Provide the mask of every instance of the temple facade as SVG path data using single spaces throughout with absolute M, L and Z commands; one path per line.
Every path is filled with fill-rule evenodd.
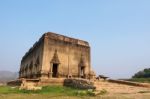
M 57 78 L 61 77 L 63 78 L 67 77 L 80 78 L 90 78 L 91 69 L 90 56 L 90 47 L 88 42 L 81 40 L 68 37 L 54 33 L 50 32 L 46 33 L 39 39 L 39 41 L 34 44 L 30 49 L 23 57 L 21 61 L 21 64 L 19 74 L 19 78 L 26 78 L 30 79 L 43 78 Z

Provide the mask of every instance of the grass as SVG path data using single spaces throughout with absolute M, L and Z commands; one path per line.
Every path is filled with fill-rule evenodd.
M 19 93 L 19 88 L 12 87 L 6 86 L 0 86 L 0 94 L 6 94 L 15 93 Z
M 93 90 L 84 90 L 67 87 L 61 86 L 46 86 L 42 88 L 42 90 L 33 91 L 27 90 L 19 90 L 19 88 L 17 87 L 4 86 L 0 86 L 0 99 L 3 97 L 5 97 L 5 99 L 25 99 L 29 98 L 34 99 L 47 99 L 51 98 L 54 99 L 52 98 L 60 99 L 58 98 L 63 99 L 81 99 L 79 98 L 84 99 L 84 98 L 91 99 L 92 97 L 94 98 L 95 96 L 93 92 Z M 104 90 L 101 90 L 99 95 L 103 95 L 107 93 L 107 91 L 103 89 Z M 64 98 L 59 98 L 62 97 Z
M 90 94 L 93 93 L 86 90 L 82 90 L 68 87 L 60 86 L 46 86 L 41 89 L 43 90 L 30 91 L 32 90 L 19 90 L 19 88 L 17 87 L 2 86 L 0 86 L 0 94 L 46 94 L 59 96 L 57 95 L 62 96 L 60 95 L 74 96 L 94 96 Z
M 150 93 L 150 91 L 140 91 L 137 93 Z
M 26 98 L 35 99 L 50 99 L 48 98 L 56 99 L 54 98 L 59 99 L 81 99 L 79 98 L 84 99 L 86 97 L 88 99 L 93 97 L 94 96 L 92 92 L 94 91 L 90 90 L 82 90 L 68 87 L 60 86 L 46 86 L 42 88 L 42 90 L 33 91 L 27 90 L 19 90 L 19 88 L 17 87 L 4 86 L 0 86 L 0 99 L 4 98 L 5 96 L 5 99 L 28 99 Z M 102 90 L 101 94 L 105 93 L 104 90 Z
M 136 99 L 138 97 L 137 94 L 133 95 L 119 94 L 113 94 L 109 93 L 104 89 L 100 91 L 100 95 L 96 96 L 93 96 L 92 90 L 84 90 L 76 89 L 68 87 L 58 86 L 47 86 L 42 88 L 44 89 L 36 91 L 19 90 L 19 89 L 17 86 L 16 88 L 7 86 L 0 86 L 0 99 Z M 138 93 L 143 95 L 142 96 L 141 98 L 138 99 L 149 99 L 150 95 L 149 94 L 147 95 L 148 92 L 147 92 L 142 91 Z M 133 98 L 130 98 L 131 97 Z
M 94 90 L 84 90 L 67 87 L 61 86 L 46 86 L 41 89 L 43 90 L 30 91 L 32 90 L 19 90 L 19 89 L 18 87 L 14 88 L 16 87 L 2 86 L 0 88 L 0 94 L 46 94 L 59 96 L 57 95 L 62 96 L 60 95 L 74 96 L 95 96 L 94 92 L 92 91 Z M 108 92 L 104 89 L 98 92 L 100 93 L 97 95 L 103 95 L 107 93 Z
M 137 82 L 144 83 L 150 83 L 150 78 L 133 78 L 128 80 L 129 81 Z

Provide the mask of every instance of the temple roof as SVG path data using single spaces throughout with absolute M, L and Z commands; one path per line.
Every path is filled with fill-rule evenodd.
M 48 32 L 43 35 L 46 36 L 50 38 L 50 39 L 54 39 L 60 41 L 62 41 L 75 44 L 89 47 L 89 43 L 86 41 L 81 40 L 69 37 L 55 33 L 51 32 Z

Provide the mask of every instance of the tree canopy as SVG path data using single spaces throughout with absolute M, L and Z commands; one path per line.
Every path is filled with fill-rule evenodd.
M 136 73 L 132 78 L 150 78 L 150 68 L 147 68 L 143 70 Z

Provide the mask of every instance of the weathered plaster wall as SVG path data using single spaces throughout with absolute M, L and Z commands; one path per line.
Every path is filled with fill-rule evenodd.
M 56 50 L 57 50 L 58 57 L 60 61 L 60 64 L 58 70 L 59 74 L 63 76 L 67 76 L 68 74 L 74 76 L 74 77 L 78 77 L 79 75 L 79 70 L 80 72 L 79 65 L 81 60 L 81 56 L 83 56 L 86 67 L 85 68 L 85 74 L 87 74 L 88 75 L 90 71 L 90 47 L 88 46 L 82 45 L 77 43 L 78 40 L 77 39 L 73 40 L 76 42 L 74 43 L 73 43 L 69 41 L 73 39 L 71 38 L 70 38 L 62 36 L 55 36 L 55 39 L 50 37 L 47 35 L 45 40 L 44 51 L 43 67 L 42 68 L 43 71 L 48 72 L 50 71 L 51 64 L 50 64 Z M 81 41 L 80 43 L 82 43 Z M 66 39 L 68 40 L 65 40 Z
M 20 79 L 21 77 L 30 78 L 37 78 L 37 73 L 38 75 L 38 77 L 46 77 L 46 78 L 50 77 L 50 72 L 52 68 L 51 68 L 53 64 L 52 61 L 55 52 L 56 53 L 57 51 L 58 60 L 59 58 L 60 63 L 58 67 L 58 73 L 60 77 L 66 77 L 69 75 L 75 77 L 79 77 L 81 65 L 81 60 L 84 61 L 85 71 L 84 69 L 84 73 L 87 77 L 89 74 L 91 69 L 90 58 L 90 47 L 88 43 L 88 42 L 72 38 L 57 34 L 49 32 L 43 35 L 38 42 L 34 44 L 32 48 L 28 51 L 22 59 L 21 63 L 20 74 Z M 37 66 L 37 59 L 39 60 L 38 64 L 38 68 L 36 68 Z M 33 67 L 32 69 L 30 68 Z M 27 72 L 24 72 L 25 71 Z
M 30 76 L 34 76 L 38 74 L 40 71 L 42 67 L 42 63 L 43 59 L 42 61 L 43 57 L 43 44 L 44 46 L 43 40 L 38 41 L 40 42 L 35 43 L 35 44 L 27 53 L 23 58 L 21 62 L 20 75 L 20 77 L 27 77 L 29 78 Z

